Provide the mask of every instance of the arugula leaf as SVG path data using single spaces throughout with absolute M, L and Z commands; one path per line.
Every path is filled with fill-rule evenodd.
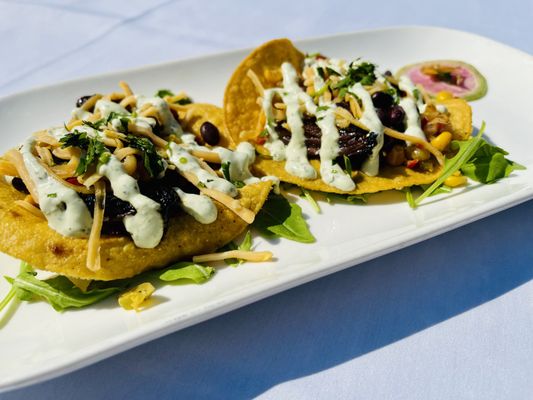
M 485 123 L 483 122 L 478 134 L 474 137 L 472 137 L 465 141 L 453 141 L 450 148 L 457 151 L 456 155 L 450 159 L 446 159 L 443 171 L 437 180 L 424 191 L 414 202 L 414 209 L 418 206 L 422 200 L 429 196 L 438 188 L 443 184 L 445 180 L 458 170 L 469 160 L 470 160 L 482 144 L 482 136 L 485 129 Z
M 300 188 L 301 192 L 300 196 L 305 198 L 311 205 L 313 208 L 317 213 L 321 213 L 321 211 L 320 207 L 309 191 L 303 188 Z
M 126 140 L 131 148 L 139 149 L 142 152 L 143 164 L 146 170 L 151 177 L 157 177 L 164 171 L 165 167 L 163 160 L 158 154 L 154 145 L 150 140 L 146 138 L 133 135 L 127 135 Z
M 326 196 L 328 203 L 330 203 L 335 200 L 338 200 L 346 202 L 357 205 L 367 203 L 369 194 L 351 195 L 346 195 L 335 193 L 327 193 Z
M 159 275 L 159 279 L 166 282 L 182 280 L 191 280 L 198 284 L 205 282 L 210 279 L 214 272 L 214 268 L 186 261 L 176 263 L 166 269 L 163 273 Z
M 164 98 L 166 96 L 174 96 L 174 93 L 171 91 L 167 89 L 159 89 L 155 94 L 156 97 Z
M 219 251 L 226 251 L 235 250 L 250 251 L 252 247 L 252 240 L 251 233 L 248 231 L 240 245 L 235 244 L 235 242 L 230 242 Z M 245 260 L 234 258 L 224 260 L 226 264 L 233 267 L 236 267 L 245 261 Z
M 45 280 L 40 280 L 36 278 L 35 273 L 29 265 L 23 262 L 21 265 L 21 270 L 25 265 L 27 270 L 22 270 L 16 278 L 10 279 L 13 288 L 17 290 L 17 297 L 22 300 L 28 300 L 34 296 L 42 298 L 50 303 L 56 311 L 62 311 L 69 308 L 78 308 L 93 304 L 106 298 L 120 290 L 119 288 L 96 289 L 83 292 L 64 276 L 59 276 Z
M 343 155 L 343 159 L 345 166 L 345 170 L 347 174 L 351 176 L 353 170 L 352 169 L 351 161 L 350 158 L 345 155 Z
M 471 179 L 485 184 L 492 183 L 500 179 L 508 176 L 515 170 L 523 170 L 525 167 L 504 157 L 509 154 L 504 150 L 498 147 L 490 145 L 483 139 L 481 145 L 470 159 L 460 167 L 462 173 Z
M 257 215 L 252 225 L 268 237 L 282 237 L 287 239 L 304 243 L 311 243 L 316 240 L 310 232 L 306 222 L 303 217 L 301 208 L 297 204 L 289 203 L 287 199 L 281 195 L 271 193 L 264 205 Z

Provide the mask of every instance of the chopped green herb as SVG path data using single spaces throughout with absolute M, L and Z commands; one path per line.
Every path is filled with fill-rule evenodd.
M 181 157 L 180 156 L 179 161 L 181 164 L 186 164 L 188 161 L 186 157 Z
M 340 72 L 339 74 L 337 71 L 330 67 L 326 67 L 326 70 L 329 74 L 330 75 L 340 76 Z
M 265 129 L 259 134 L 259 137 L 268 137 L 269 135 L 268 131 L 269 130 Z
M 161 89 L 157 91 L 155 95 L 157 97 L 163 98 L 167 96 L 174 96 L 174 93 L 171 91 L 167 89 Z
M 191 98 L 187 97 L 185 97 L 180 99 L 179 99 L 174 102 L 174 104 L 184 105 L 191 104 L 193 102 Z
M 316 110 L 317 112 L 324 111 L 328 110 L 330 108 L 327 106 L 320 106 L 316 108 Z
M 228 161 L 221 164 L 221 169 L 223 173 L 225 179 L 231 182 L 230 168 L 231 162 Z
M 243 181 L 239 180 L 236 180 L 232 182 L 235 187 L 237 188 L 241 188 L 245 186 L 245 183 Z
M 198 182 L 197 185 L 199 188 L 206 188 L 207 186 L 202 182 Z
M 101 127 L 106 125 L 106 120 L 102 118 L 94 122 L 92 122 L 84 120 L 83 119 L 82 124 L 90 127 L 96 130 L 99 130 Z
M 320 67 L 318 67 L 317 70 L 318 75 L 323 79 L 327 79 L 325 77 L 325 73 L 324 68 Z
M 57 193 L 51 193 L 47 194 L 47 197 L 52 198 L 57 198 Z
M 327 83 L 323 86 L 317 91 L 312 94 L 313 97 L 318 97 L 325 93 L 328 88 L 329 88 L 327 82 L 325 82 Z
M 141 151 L 143 160 L 143 164 L 145 169 L 151 177 L 156 177 L 160 175 L 165 169 L 165 165 L 162 157 L 158 154 L 154 145 L 150 140 L 146 138 L 133 135 L 127 135 L 126 140 L 130 147 L 137 149 Z
M 97 162 L 102 154 L 108 151 L 104 144 L 96 137 L 89 137 L 86 132 L 81 132 L 75 129 L 72 133 L 68 133 L 60 139 L 61 146 L 62 148 L 71 147 L 78 147 L 83 151 L 77 168 L 75 172 L 77 176 L 84 174 L 92 164 Z
M 346 75 L 347 76 L 332 87 L 335 89 L 339 89 L 345 87 L 350 87 L 354 84 L 359 82 L 363 85 L 371 85 L 375 82 L 376 78 L 375 73 L 375 65 L 367 62 L 363 62 L 359 64 L 354 66 L 354 63 L 351 63 Z

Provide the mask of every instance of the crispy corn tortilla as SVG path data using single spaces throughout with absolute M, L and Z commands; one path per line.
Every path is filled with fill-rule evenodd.
M 279 86 L 282 80 L 281 63 L 290 62 L 301 74 L 304 56 L 288 39 L 277 39 L 266 43 L 257 48 L 240 63 L 227 84 L 224 99 L 224 116 L 226 129 L 236 144 L 247 138 L 256 138 L 263 129 L 265 121 L 261 106 L 257 103 L 258 95 L 257 89 L 247 74 L 250 69 L 254 72 L 265 89 Z M 307 189 L 327 192 L 349 194 L 361 194 L 431 183 L 440 175 L 442 168 L 435 163 L 435 167 L 432 172 L 418 172 L 402 166 L 398 167 L 381 166 L 379 176 L 371 177 L 359 172 L 355 178 L 356 188 L 349 192 L 343 192 L 323 182 L 320 177 L 320 164 L 318 160 L 309 160 L 317 172 L 319 177 L 313 180 L 305 180 L 289 174 L 285 169 L 285 161 L 275 161 L 263 155 L 259 155 L 253 167 L 257 174 L 277 176 L 283 181 L 295 184 Z M 464 140 L 468 138 L 472 130 L 471 119 L 471 109 L 467 102 L 461 99 L 453 99 L 442 102 L 449 110 L 454 139 Z M 263 149 L 261 145 L 258 152 L 264 154 Z
M 220 140 L 217 146 L 229 148 L 235 148 L 232 138 L 225 131 L 223 110 L 221 108 L 211 104 L 203 103 L 193 103 L 183 106 L 178 112 L 179 120 L 185 132 L 193 133 L 203 141 L 203 139 L 201 139 L 200 128 L 204 122 L 209 122 L 216 126 L 219 130 L 220 136 Z
M 214 251 L 227 243 L 244 231 L 248 224 L 227 208 L 215 201 L 218 212 L 218 219 L 210 224 L 201 224 L 188 214 L 181 212 L 170 220 L 167 230 L 160 244 L 155 249 L 145 249 L 136 247 L 130 237 L 109 236 L 101 238 L 101 270 L 93 271 L 86 268 L 87 247 L 88 239 L 64 237 L 51 229 L 46 220 L 37 217 L 13 203 L 26 197 L 0 179 L 0 251 L 27 262 L 34 267 L 81 279 L 111 280 L 131 277 L 151 268 L 162 267 L 176 260 Z M 240 203 L 245 207 L 257 213 L 266 199 L 271 187 L 270 182 L 261 182 L 240 188 Z
M 276 87 L 282 79 L 280 66 L 284 62 L 289 62 L 300 72 L 305 56 L 296 49 L 288 39 L 277 39 L 268 42 L 259 47 L 244 59 L 234 72 L 227 85 L 224 96 L 224 120 L 227 132 L 236 144 L 242 141 L 242 137 L 249 135 L 256 137 L 264 128 L 263 124 L 259 123 L 262 110 L 257 102 L 258 94 L 256 88 L 247 75 L 250 69 L 258 76 L 264 88 Z

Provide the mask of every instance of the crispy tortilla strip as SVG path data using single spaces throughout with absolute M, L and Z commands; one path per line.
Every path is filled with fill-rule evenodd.
M 218 211 L 218 218 L 214 223 L 205 225 L 198 223 L 194 218 L 182 212 L 170 220 L 168 228 L 160 244 L 154 249 L 137 248 L 129 237 L 101 237 L 100 244 L 101 268 L 95 272 L 86 268 L 87 246 L 87 239 L 71 238 L 62 236 L 48 227 L 47 221 L 38 219 L 12 205 L 14 201 L 23 199 L 25 195 L 17 191 L 6 183 L 0 180 L 0 251 L 25 261 L 38 268 L 81 279 L 110 280 L 130 277 L 152 268 L 161 267 L 179 259 L 191 257 L 196 254 L 201 254 L 213 252 L 243 232 L 248 225 L 230 210 L 215 201 Z M 255 212 L 259 211 L 267 197 L 271 187 L 271 182 L 261 182 L 241 188 L 239 203 Z
M 289 62 L 300 72 L 305 56 L 294 47 L 289 39 L 277 39 L 268 42 L 257 48 L 240 63 L 227 84 L 224 96 L 224 118 L 226 129 L 236 144 L 242 141 L 241 136 L 242 131 L 246 136 L 255 136 L 264 128 L 257 125 L 261 112 L 261 108 L 257 102 L 258 94 L 257 89 L 247 74 L 249 69 L 253 70 L 264 88 L 276 87 L 282 79 L 280 67 L 283 62 Z M 248 133 L 253 130 L 253 135 Z

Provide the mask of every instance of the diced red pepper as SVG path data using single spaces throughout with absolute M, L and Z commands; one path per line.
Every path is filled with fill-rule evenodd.
M 262 145 L 266 142 L 266 138 L 264 137 L 257 137 L 259 138 L 255 138 L 257 139 L 255 140 L 258 145 Z
M 419 160 L 413 159 L 415 160 L 408 160 L 406 166 L 408 168 L 413 169 L 419 164 Z
M 74 185 L 76 185 L 81 186 L 81 185 L 77 179 L 78 178 L 72 177 L 68 178 L 66 178 L 66 181 L 71 184 Z

